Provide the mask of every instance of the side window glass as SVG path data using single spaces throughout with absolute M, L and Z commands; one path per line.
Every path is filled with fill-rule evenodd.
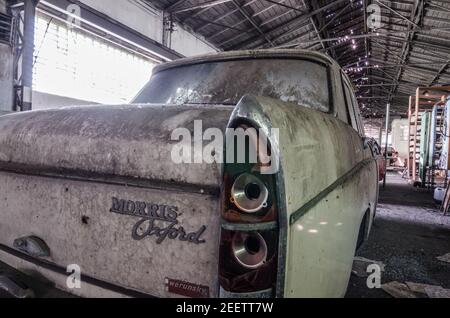
M 354 100 L 353 106 L 354 105 L 355 114 L 357 123 L 359 128 L 360 135 L 363 136 L 365 135 L 363 124 L 361 118 L 361 114 L 360 109 L 358 103 L 356 99 L 352 99 Z
M 362 122 L 361 120 L 361 116 L 359 106 L 357 101 L 354 95 L 350 93 L 351 98 L 352 102 L 353 111 L 357 129 L 361 136 L 363 136 L 365 135 Z M 352 92 L 352 90 L 350 86 L 349 87 L 349 92 Z
M 359 131 L 357 122 L 354 110 L 353 101 L 353 100 L 350 87 L 348 85 L 344 79 L 345 78 L 342 78 L 344 93 L 346 102 L 346 106 L 349 117 L 349 121 L 354 129 L 358 131 Z

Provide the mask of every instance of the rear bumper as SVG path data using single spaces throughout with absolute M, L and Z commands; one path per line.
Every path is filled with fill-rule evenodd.
M 67 283 L 68 275 L 65 269 L 53 264 L 40 260 L 38 260 L 2 245 L 0 245 L 0 273 L 12 277 L 24 284 L 31 289 L 36 297 L 41 298 L 71 298 L 76 297 L 99 298 L 127 298 L 132 297 L 145 298 L 153 298 L 152 296 L 107 283 L 88 277 L 82 277 L 82 284 L 80 289 L 74 289 L 67 291 Z M 274 294 L 272 289 L 265 290 L 251 293 L 233 293 L 225 291 L 221 287 L 220 292 L 220 298 L 238 299 L 263 298 L 273 298 Z M 12 297 L 0 289 L 0 298 Z
M 35 298 L 33 297 L 42 298 L 72 298 L 76 297 L 57 288 L 52 284 L 48 282 L 44 279 L 33 276 L 33 273 L 23 273 L 0 261 L 0 274 L 2 282 L 0 285 L 0 298 Z M 23 292 L 12 294 L 10 290 L 7 290 L 8 286 L 5 286 L 5 278 L 12 279 L 18 283 Z M 23 297 L 26 293 L 30 296 Z
M 143 298 L 153 298 L 153 296 L 102 281 L 96 279 L 88 276 L 82 275 L 81 279 L 82 283 L 80 289 L 69 289 L 67 286 L 67 281 L 70 275 L 66 269 L 54 264 L 38 259 L 36 259 L 3 245 L 0 245 L 0 272 L 4 272 L 19 279 L 35 291 L 36 297 L 61 298 L 77 297 L 96 298 L 128 298 L 132 297 Z

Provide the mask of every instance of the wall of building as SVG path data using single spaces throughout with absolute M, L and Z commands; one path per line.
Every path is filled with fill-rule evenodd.
M 117 0 L 112 3 L 110 0 L 80 0 L 85 4 L 119 22 L 160 43 L 163 43 L 163 14 L 161 10 L 144 5 L 142 0 Z M 180 25 L 176 25 L 170 41 L 170 48 L 185 56 L 191 56 L 201 54 L 210 53 L 218 50 L 202 38 L 186 30 Z M 12 55 L 11 48 L 7 45 L 0 44 L 0 110 L 11 110 L 13 102 L 12 59 Z M 33 109 L 40 109 L 78 105 L 94 104 L 91 102 L 74 99 L 38 92 L 33 92 Z M 0 10 L 6 13 L 6 7 L 5 0 L 0 0 Z
M 143 1 L 137 0 L 115 0 L 112 5 L 111 0 L 81 0 L 81 2 L 129 27 L 150 38 L 160 43 L 163 43 L 163 15 L 162 11 L 143 4 Z M 176 24 L 175 30 L 172 34 L 171 48 L 184 56 L 191 56 L 201 54 L 209 53 L 217 51 L 217 49 L 199 36 L 189 32 L 180 25 Z
M 392 121 L 392 145 L 396 150 L 401 158 L 407 159 L 409 155 L 409 142 L 408 127 L 409 127 L 408 123 L 408 119 L 397 119 Z
M 363 124 L 365 131 L 365 136 L 369 138 L 373 138 L 379 142 L 380 136 L 380 129 L 382 126 L 382 121 L 379 119 L 367 119 L 363 118 Z
M 7 111 L 12 110 L 13 98 L 13 59 L 11 47 L 8 45 L 0 43 L 0 110 Z M 6 4 L 5 0 L 0 0 L 0 12 L 6 13 Z
M 32 96 L 33 100 L 33 110 L 39 110 L 72 106 L 95 105 L 97 103 L 77 99 L 69 98 L 61 96 L 34 91 Z
M 0 43 L 0 110 L 11 110 L 13 102 L 13 62 L 11 48 L 10 46 Z
M 99 12 L 123 24 L 147 37 L 160 43 L 163 43 L 163 15 L 162 11 L 144 4 L 142 0 L 115 0 L 113 3 L 109 0 L 81 0 L 81 2 Z M 179 53 L 185 56 L 191 56 L 209 53 L 218 51 L 212 46 L 199 36 L 189 32 L 179 25 L 176 25 L 170 41 L 170 48 Z M 94 104 L 96 103 L 58 96 L 35 91 L 33 94 L 33 110 L 79 105 Z

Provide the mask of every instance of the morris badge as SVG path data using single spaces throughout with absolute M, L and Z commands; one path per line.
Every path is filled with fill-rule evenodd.
M 113 197 L 110 212 L 124 215 L 128 215 L 141 218 L 134 226 L 132 230 L 132 238 L 139 241 L 145 238 L 154 236 L 157 238 L 156 243 L 161 244 L 167 239 L 177 240 L 197 244 L 202 244 L 206 242 L 201 238 L 207 227 L 203 226 L 198 230 L 194 232 L 187 232 L 183 227 L 179 225 L 179 208 L 174 206 L 160 205 L 137 201 L 124 200 Z

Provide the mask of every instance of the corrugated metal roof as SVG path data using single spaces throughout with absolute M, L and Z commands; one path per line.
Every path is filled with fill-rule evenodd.
M 365 117 L 378 117 L 384 115 L 385 104 L 391 102 L 394 113 L 406 115 L 409 95 L 414 94 L 417 86 L 424 86 L 450 84 L 450 0 L 398 0 L 394 1 L 380 0 L 224 0 L 145 0 L 170 13 L 174 20 L 187 26 L 224 51 L 242 49 L 271 48 L 275 47 L 311 49 L 326 53 L 338 61 L 355 84 L 361 109 Z M 366 22 L 372 12 L 367 13 L 367 6 L 371 4 L 379 7 L 381 15 L 381 26 L 377 29 L 370 29 Z

